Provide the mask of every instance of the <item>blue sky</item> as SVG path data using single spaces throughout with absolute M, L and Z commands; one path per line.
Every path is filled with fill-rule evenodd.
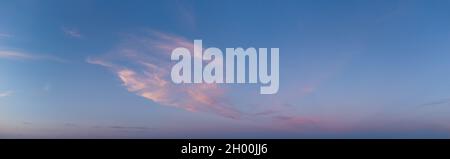
M 450 68 L 450 10 L 450 2 L 445 0 L 421 1 L 411 0 L 349 1 L 316 0 L 312 1 L 178 1 L 99 1 L 8 0 L 0 2 L 0 138 L 231 138 L 448 138 L 450 131 Z M 259 85 L 173 85 L 166 75 L 171 64 L 169 49 L 192 43 L 194 39 L 202 39 L 204 47 L 217 47 L 223 50 L 228 47 L 280 48 L 280 88 L 278 93 L 273 95 L 259 95 Z

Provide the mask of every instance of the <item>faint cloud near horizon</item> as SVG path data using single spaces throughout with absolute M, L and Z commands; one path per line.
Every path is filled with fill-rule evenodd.
M 446 98 L 444 99 L 438 100 L 426 103 L 420 104 L 419 106 L 421 107 L 434 106 L 446 104 L 450 103 L 450 98 Z

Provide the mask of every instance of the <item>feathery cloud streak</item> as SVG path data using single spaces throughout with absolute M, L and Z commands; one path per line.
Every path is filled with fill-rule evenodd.
M 59 62 L 66 62 L 66 61 L 60 58 L 52 56 L 42 55 L 31 54 L 18 51 L 8 50 L 0 50 L 0 59 L 6 59 L 25 60 L 45 60 Z
M 115 73 L 127 90 L 152 101 L 162 105 L 175 107 L 194 112 L 208 112 L 234 119 L 239 119 L 242 114 L 231 104 L 227 100 L 223 99 L 224 89 L 215 84 L 197 84 L 175 85 L 170 79 L 170 73 L 171 65 L 170 54 L 173 49 L 177 47 L 184 47 L 193 51 L 194 44 L 185 38 L 160 32 L 150 31 L 143 36 L 130 35 L 114 50 L 110 53 L 98 58 L 88 58 L 87 63 L 96 64 L 109 68 L 114 73 Z
M 11 96 L 13 92 L 11 91 L 7 91 L 5 92 L 0 92 L 0 98 L 4 97 Z
M 9 34 L 5 33 L 0 33 L 0 39 L 4 38 L 8 38 L 13 37 Z
M 63 27 L 62 30 L 65 34 L 71 37 L 77 38 L 81 38 L 82 36 L 80 32 L 76 29 L 72 28 Z
M 86 61 L 91 64 L 99 65 L 107 68 L 114 73 L 128 91 L 164 106 L 169 106 L 178 108 L 193 112 L 205 112 L 214 114 L 233 119 L 241 119 L 256 122 L 264 121 L 276 125 L 266 125 L 275 128 L 279 128 L 284 129 L 292 127 L 296 129 L 300 127 L 318 124 L 316 120 L 306 118 L 290 113 L 286 114 L 285 109 L 272 107 L 274 112 L 258 114 L 253 113 L 259 109 L 257 108 L 248 109 L 236 107 L 241 106 L 231 100 L 225 93 L 232 90 L 225 89 L 218 84 L 189 84 L 175 85 L 170 78 L 170 71 L 172 64 L 170 57 L 172 50 L 178 47 L 184 47 L 188 49 L 192 52 L 194 48 L 193 40 L 188 40 L 182 37 L 165 33 L 154 31 L 148 31 L 138 36 L 134 35 L 127 35 L 125 39 L 116 47 L 110 52 L 97 57 L 88 57 Z M 264 110 L 261 112 L 266 112 L 270 110 Z M 192 57 L 196 59 L 202 57 Z

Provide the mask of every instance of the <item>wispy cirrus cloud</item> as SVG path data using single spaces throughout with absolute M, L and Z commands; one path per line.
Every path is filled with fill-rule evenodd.
M 8 38 L 12 37 L 12 35 L 5 33 L 0 33 L 0 39 L 4 38 Z
M 45 60 L 59 62 L 66 62 L 66 60 L 56 57 L 48 55 L 46 55 L 32 54 L 14 50 L 0 50 L 0 59 L 6 59 L 25 60 Z
M 74 28 L 62 27 L 62 31 L 67 35 L 74 38 L 81 38 L 83 37 L 81 33 L 80 33 L 78 29 Z
M 264 121 L 278 125 L 272 127 L 283 128 L 293 126 L 297 128 L 306 125 L 311 125 L 316 124 L 316 120 L 306 118 L 293 114 L 286 114 L 284 107 L 268 106 L 273 109 L 264 110 L 256 113 L 257 107 L 251 109 L 245 108 L 226 96 L 226 93 L 233 90 L 226 89 L 217 84 L 188 84 L 176 85 L 171 81 L 170 76 L 172 63 L 170 56 L 172 50 L 178 47 L 184 47 L 188 49 L 192 52 L 194 48 L 193 40 L 189 40 L 183 37 L 151 30 L 139 35 L 126 35 L 125 39 L 116 47 L 110 52 L 97 57 L 89 57 L 85 60 L 91 64 L 99 65 L 109 69 L 121 82 L 124 87 L 130 92 L 164 106 L 176 107 L 191 112 L 205 112 L 215 114 L 223 117 L 257 122 Z M 201 57 L 192 57 L 196 59 Z
M 34 57 L 32 56 L 24 53 L 13 51 L 3 50 L 1 51 L 0 52 L 0 58 L 18 59 L 31 59 Z
M 243 115 L 234 106 L 221 97 L 225 91 L 216 84 L 206 84 L 174 85 L 170 79 L 170 66 L 171 62 L 170 58 L 170 54 L 173 49 L 177 47 L 186 47 L 192 51 L 194 46 L 192 42 L 182 37 L 155 31 L 146 31 L 144 36 L 129 35 L 119 46 L 110 53 L 103 56 L 95 58 L 91 57 L 87 59 L 88 63 L 100 65 L 109 68 L 121 81 L 123 85 L 128 91 L 155 102 L 162 105 L 175 107 L 194 112 L 208 112 L 220 115 L 225 117 L 237 119 Z
M 13 93 L 12 91 L 7 91 L 5 92 L 0 92 L 0 98 L 5 97 L 11 96 Z

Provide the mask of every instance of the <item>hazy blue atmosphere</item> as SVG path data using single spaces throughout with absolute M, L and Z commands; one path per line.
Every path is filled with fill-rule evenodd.
M 196 1 L 118 0 L 1 0 L 0 5 L 0 138 L 450 138 L 450 0 L 290 0 L 274 1 L 246 0 L 214 1 L 200 0 Z M 203 48 L 216 47 L 224 50 L 228 47 L 280 48 L 280 86 L 277 94 L 259 95 L 259 84 L 220 84 L 174 85 L 170 79 L 170 52 L 176 47 L 192 45 L 194 39 L 203 39 Z

